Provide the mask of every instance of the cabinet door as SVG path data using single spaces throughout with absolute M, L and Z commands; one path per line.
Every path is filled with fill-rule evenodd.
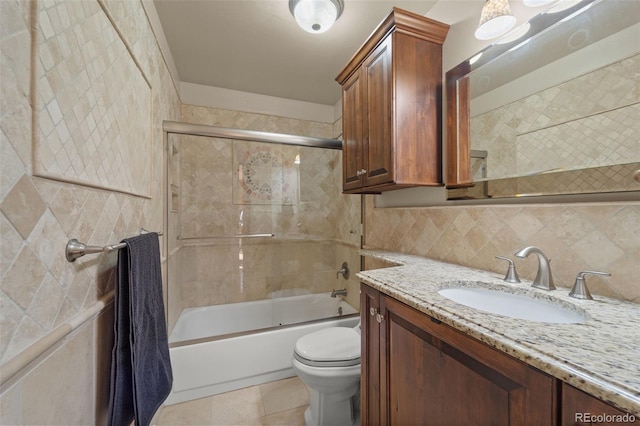
M 386 367 L 386 378 L 379 380 L 388 384 L 380 404 L 388 406 L 388 424 L 395 425 L 487 424 L 496 425 L 555 425 L 555 392 L 554 379 L 460 332 L 385 295 L 380 295 L 383 318 L 380 341 L 382 353 L 380 363 Z
M 366 88 L 364 105 L 366 106 L 365 112 L 364 141 L 364 167 L 366 171 L 364 181 L 364 186 L 369 186 L 393 182 L 394 176 L 394 153 L 392 127 L 392 37 L 388 36 L 371 54 L 363 64 Z
M 360 303 L 361 311 L 361 365 L 362 369 L 361 380 L 361 425 L 377 425 L 386 424 L 380 420 L 380 342 L 379 338 L 380 334 L 380 324 L 377 320 L 377 316 L 379 312 L 379 292 L 365 285 L 361 285 Z
M 342 90 L 343 126 L 343 147 L 342 151 L 343 161 L 343 190 L 346 191 L 362 187 L 363 177 L 361 174 L 363 168 L 363 125 L 362 108 L 363 98 L 361 73 L 357 70 L 344 84 Z
M 636 425 L 640 424 L 640 419 L 625 413 L 563 382 L 562 387 L 562 426 L 577 425 L 619 425 L 621 424 Z

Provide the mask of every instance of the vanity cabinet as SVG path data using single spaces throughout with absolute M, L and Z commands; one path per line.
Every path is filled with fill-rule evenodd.
M 556 425 L 555 414 L 556 386 L 553 378 L 398 301 L 363 284 L 361 291 L 363 365 L 361 395 L 362 424 L 372 425 L 479 424 L 506 425 Z
M 361 288 L 362 367 L 361 386 L 361 425 L 456 425 L 479 424 L 504 425 L 537 425 L 640 424 L 637 418 L 627 414 L 597 399 L 411 307 L 362 283 Z M 618 417 L 596 417 L 601 415 L 622 416 Z
M 600 400 L 565 383 L 562 383 L 561 420 L 563 426 L 577 425 L 575 426 L 598 425 L 618 425 L 622 424 L 631 425 L 640 425 L 640 419 L 625 413 Z
M 391 12 L 354 56 L 336 79 L 342 85 L 343 147 L 343 192 L 348 193 L 376 193 L 388 190 L 421 185 L 430 186 L 439 186 L 443 184 L 442 171 L 441 117 L 442 99 L 442 45 L 448 31 L 448 25 L 394 7 Z

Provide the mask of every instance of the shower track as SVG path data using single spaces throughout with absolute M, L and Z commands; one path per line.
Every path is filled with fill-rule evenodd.
M 198 124 L 170 121 L 163 121 L 163 131 L 167 133 L 191 135 L 196 136 L 204 136 L 231 139 L 246 140 L 257 142 L 309 147 L 340 150 L 342 149 L 342 141 L 338 139 L 329 139 L 259 131 L 229 128 Z

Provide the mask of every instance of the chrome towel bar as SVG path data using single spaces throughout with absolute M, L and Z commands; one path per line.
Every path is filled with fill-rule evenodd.
M 127 243 L 121 243 L 109 245 L 103 247 L 99 246 L 88 246 L 85 244 L 80 242 L 76 239 L 70 239 L 66 246 L 65 257 L 68 262 L 74 262 L 78 258 L 88 254 L 105 253 L 121 249 L 125 247 Z M 140 229 L 140 234 L 144 234 L 150 232 L 144 229 Z M 161 231 L 156 233 L 160 236 L 164 234 Z

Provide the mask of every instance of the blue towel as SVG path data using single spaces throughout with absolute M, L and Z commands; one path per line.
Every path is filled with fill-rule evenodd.
M 163 302 L 158 233 L 150 233 L 123 240 L 128 245 L 118 252 L 118 280 L 115 293 L 114 346 L 112 356 L 110 398 L 108 424 L 112 426 L 130 425 L 134 419 L 137 426 L 149 425 L 155 413 L 171 391 L 172 378 Z

